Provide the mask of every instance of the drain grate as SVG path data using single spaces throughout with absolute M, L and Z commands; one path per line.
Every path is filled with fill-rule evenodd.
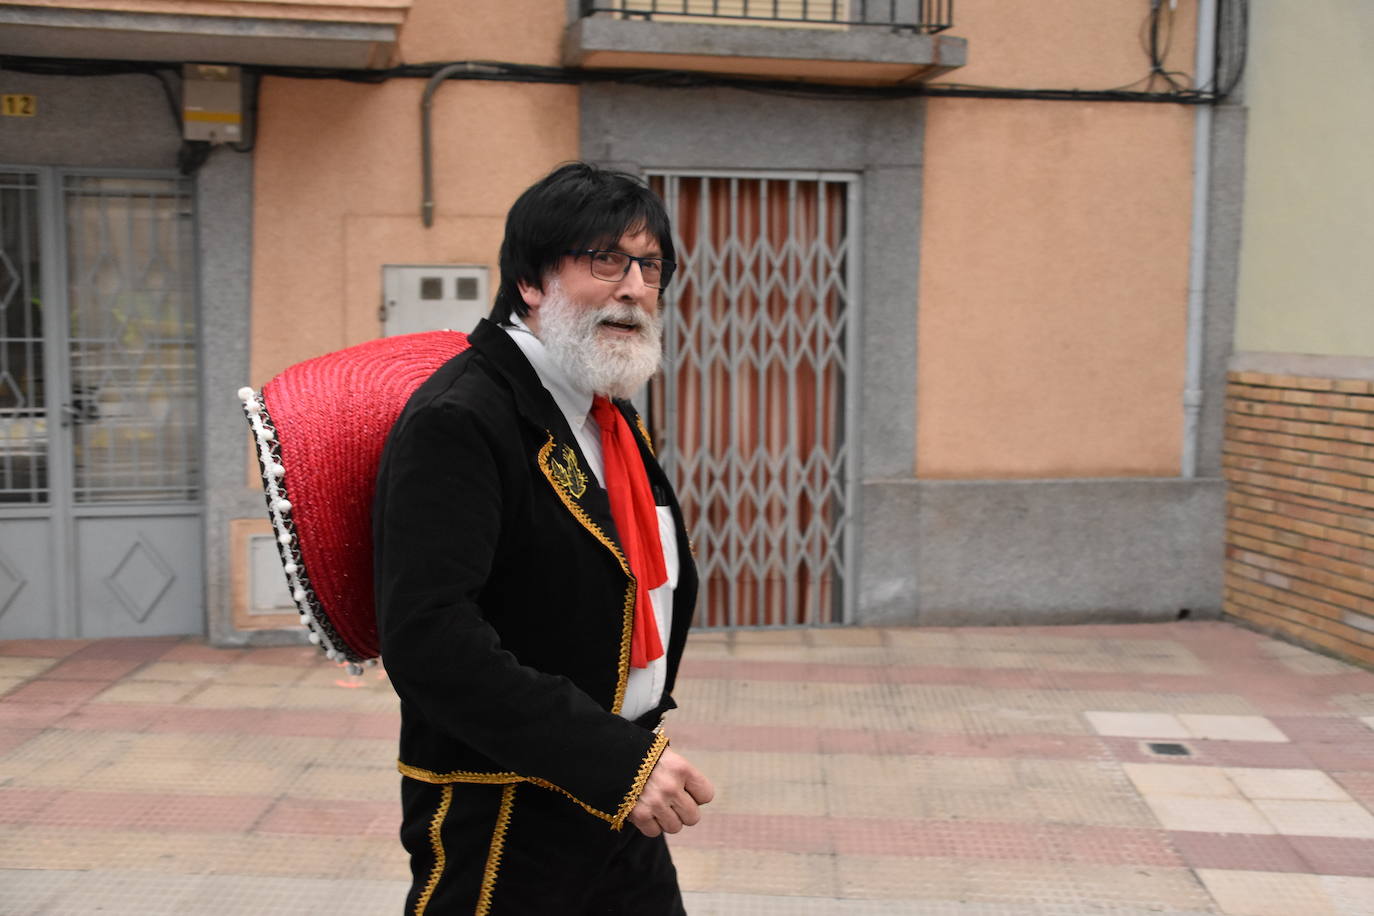
M 1151 742 L 1146 744 L 1148 749 L 1153 754 L 1168 756 L 1190 756 L 1192 753 L 1190 749 L 1184 745 L 1179 743 L 1163 742 Z

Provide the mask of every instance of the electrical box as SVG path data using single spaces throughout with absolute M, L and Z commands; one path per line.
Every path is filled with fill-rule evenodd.
M 381 309 L 383 337 L 443 329 L 470 332 L 490 311 L 489 268 L 478 265 L 383 265 L 383 301 Z
M 242 139 L 242 96 L 239 66 L 185 64 L 183 70 L 183 84 L 182 105 L 183 139 L 215 143 L 238 142 Z

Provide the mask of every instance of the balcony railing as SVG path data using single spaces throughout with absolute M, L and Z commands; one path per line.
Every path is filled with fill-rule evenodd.
M 583 0 L 581 16 L 586 17 L 605 12 L 623 18 L 681 20 L 719 20 L 758 24 L 794 24 L 808 26 L 872 26 L 924 34 L 938 33 L 951 27 L 953 0 Z

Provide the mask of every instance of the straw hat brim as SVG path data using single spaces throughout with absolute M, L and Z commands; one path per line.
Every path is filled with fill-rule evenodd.
M 257 391 L 244 387 L 238 393 L 252 429 L 268 507 L 288 586 L 310 638 L 331 659 L 355 666 L 376 659 L 380 653 L 373 594 L 371 512 L 377 469 L 388 434 L 412 393 L 438 368 L 469 346 L 466 334 L 453 331 L 434 331 L 378 339 L 302 362 L 283 371 Z

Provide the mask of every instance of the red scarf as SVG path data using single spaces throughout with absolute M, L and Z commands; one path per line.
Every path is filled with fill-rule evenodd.
M 614 521 L 631 570 L 638 584 L 637 589 L 631 647 L 631 665 L 637 668 L 643 668 L 664 654 L 649 591 L 664 584 L 667 578 L 659 532 L 658 514 L 637 441 L 620 411 L 605 396 L 595 396 L 591 413 L 601 430 L 604 465 L 604 480 Z

